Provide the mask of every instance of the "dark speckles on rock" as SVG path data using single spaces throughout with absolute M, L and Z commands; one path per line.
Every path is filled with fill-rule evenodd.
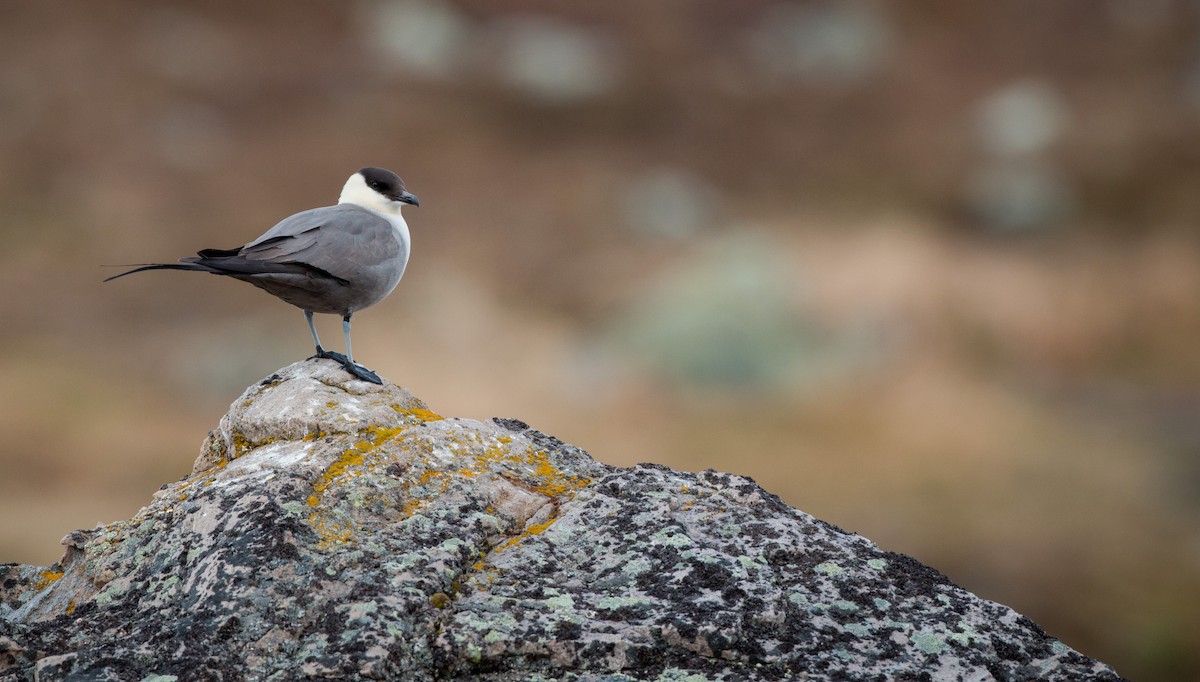
M 513 418 L 505 418 L 493 417 L 491 421 L 508 430 L 517 433 L 523 433 L 532 429 L 530 425 L 521 420 Z
M 218 500 L 218 506 L 222 512 L 230 512 L 237 502 L 236 498 L 225 497 Z
M 1011 642 L 1006 641 L 992 636 L 990 640 L 991 645 L 1000 659 L 1006 661 L 1015 661 L 1025 663 L 1026 661 L 1021 647 Z
M 835 525 L 826 521 L 818 519 L 813 519 L 814 525 L 816 527 L 822 528 L 831 532 L 839 534 L 847 534 L 847 532 Z
M 216 634 L 218 638 L 226 639 L 230 639 L 239 631 L 241 624 L 240 619 L 236 616 L 232 616 L 225 620 L 218 628 Z
M 1043 638 L 1047 636 L 1044 630 L 1038 624 L 1027 617 L 1022 615 L 1017 617 L 1017 621 L 1020 626 L 1026 628 L 1038 636 Z
M 936 588 L 950 584 L 950 580 L 937 571 L 918 562 L 914 559 L 905 555 L 888 552 L 881 557 L 887 562 L 887 569 L 889 581 L 898 589 L 909 595 L 916 596 L 932 594 Z
M 0 677 L 141 680 L 153 673 L 188 680 L 394 679 L 585 680 L 686 679 L 689 674 L 712 680 L 1117 680 L 1112 670 L 1061 645 L 1012 610 L 968 594 L 928 567 L 788 507 L 749 479 L 710 470 L 693 475 L 650 463 L 622 470 L 594 461 L 583 451 L 515 420 L 441 419 L 403 388 L 349 381 L 334 363 L 306 362 L 287 367 L 246 391 L 209 437 L 191 475 L 165 487 L 132 520 L 73 535 L 67 556 L 55 567 L 0 565 Z

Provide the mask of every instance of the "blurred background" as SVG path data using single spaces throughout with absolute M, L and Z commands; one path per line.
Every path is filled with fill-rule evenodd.
M 5 1 L 0 42 L 0 562 L 51 563 L 67 531 L 130 517 L 162 483 L 187 474 L 204 436 L 246 386 L 313 351 L 301 313 L 242 283 L 186 273 L 150 273 L 101 285 L 115 264 L 173 260 L 202 248 L 239 246 L 292 212 L 334 202 L 348 174 L 367 164 L 398 170 L 423 206 L 406 210 L 414 247 L 406 278 L 388 301 L 355 316 L 355 355 L 447 416 L 520 418 L 617 466 L 650 460 L 690 471 L 711 467 L 750 476 L 794 506 L 933 566 L 969 590 L 1024 612 L 1060 639 L 1136 680 L 1200 679 L 1200 7 L 1192 0 L 818 1 L 739 0 L 574 3 L 528 0 L 367 0 L 346 3 Z M 330 348 L 342 348 L 337 318 L 318 321 Z

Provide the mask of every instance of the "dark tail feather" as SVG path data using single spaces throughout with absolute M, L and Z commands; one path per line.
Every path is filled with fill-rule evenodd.
M 105 282 L 142 271 L 164 269 L 197 271 L 240 278 L 258 275 L 304 275 L 330 279 L 344 285 L 350 284 L 347 280 L 336 276 L 325 270 L 309 264 L 297 262 L 284 262 L 256 261 L 234 256 L 209 258 L 204 256 L 183 258 L 180 263 L 160 264 L 147 264 L 105 279 Z M 210 253 L 225 254 L 225 250 L 207 250 L 199 253 Z
M 202 258 L 214 258 L 233 257 L 238 255 L 243 247 L 236 247 L 231 249 L 204 249 L 199 251 L 197 255 Z
M 135 273 L 150 270 L 158 270 L 162 269 L 171 270 L 184 270 L 217 273 L 215 269 L 207 266 L 195 263 L 173 263 L 169 264 L 146 264 L 131 270 L 107 278 L 102 281 L 106 282 Z

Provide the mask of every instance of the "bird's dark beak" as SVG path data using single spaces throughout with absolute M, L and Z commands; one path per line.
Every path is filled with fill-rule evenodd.
M 420 204 L 418 197 L 406 191 L 400 194 L 395 200 L 412 205 L 419 206 Z

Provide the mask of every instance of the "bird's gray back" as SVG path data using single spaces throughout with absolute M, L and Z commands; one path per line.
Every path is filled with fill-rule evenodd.
M 342 281 L 299 281 L 296 275 L 255 275 L 244 279 L 300 307 L 318 312 L 335 312 L 343 314 L 373 305 L 392 291 L 401 278 L 408 259 L 409 245 L 387 219 L 369 210 L 348 203 L 303 211 L 287 218 L 241 249 L 238 255 L 249 260 L 276 263 L 301 263 L 312 266 Z
M 243 257 L 276 262 L 287 260 L 305 262 L 329 271 L 341 259 L 357 265 L 369 265 L 401 258 L 407 261 L 407 244 L 401 244 L 388 220 L 373 212 L 357 206 L 342 204 L 303 211 L 282 220 L 261 236 L 240 249 Z M 331 267 L 325 267 L 318 261 L 323 261 Z

